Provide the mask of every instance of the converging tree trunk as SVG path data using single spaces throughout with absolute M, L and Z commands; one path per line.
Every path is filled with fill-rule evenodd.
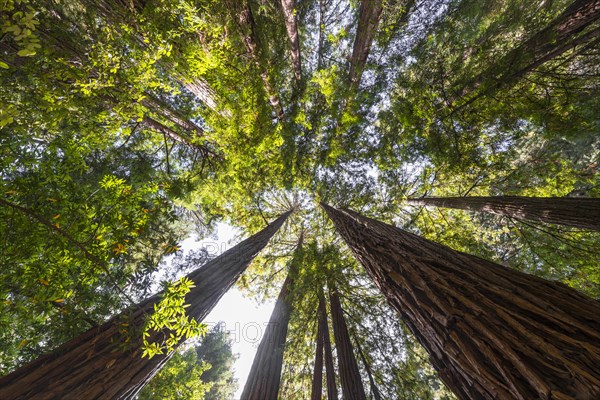
M 313 377 L 311 389 L 311 400 L 322 400 L 323 365 L 324 330 L 327 329 L 327 323 L 319 311 L 317 309 L 317 335 L 314 366 Z
M 103 325 L 91 329 L 68 342 L 50 354 L 45 355 L 0 379 L 0 399 L 6 400 L 27 399 L 45 400 L 50 399 L 131 399 L 167 361 L 170 355 L 157 355 L 150 359 L 142 357 L 142 345 L 141 334 L 147 315 L 153 312 L 154 305 L 160 300 L 160 293 L 138 304 L 135 308 L 114 317 Z M 200 321 L 210 312 L 220 299 L 238 279 L 249 264 L 286 220 L 291 211 L 284 214 L 263 230 L 242 242 L 188 275 L 189 279 L 195 283 L 195 287 L 187 294 L 186 301 L 190 306 L 186 309 L 188 315 Z M 154 342 L 164 339 L 165 332 L 156 332 L 147 340 Z
M 364 367 L 369 379 L 371 390 L 373 396 L 373 400 L 381 400 L 381 394 L 376 384 L 371 367 L 363 351 L 357 338 L 354 336 L 356 347 Z
M 260 48 L 255 22 L 251 8 L 247 1 L 240 2 L 241 9 L 233 12 L 237 12 L 237 20 L 244 44 L 260 75 L 266 93 L 269 99 L 269 102 L 279 120 L 283 120 L 284 116 L 284 112 L 278 95 L 273 86 L 267 69 L 261 65 L 259 52 Z
M 338 399 L 338 391 L 335 376 L 335 371 L 333 359 L 333 354 L 327 318 L 325 299 L 322 290 L 319 293 L 319 306 L 318 310 L 322 326 L 324 345 L 324 353 L 326 376 L 327 398 L 330 399 Z
M 291 48 L 291 56 L 296 80 L 300 81 L 302 78 L 301 57 L 297 18 L 294 8 L 294 0 L 281 0 L 281 6 L 284 14 L 285 24 Z
M 301 235 L 290 266 L 288 275 L 284 282 L 267 326 L 258 348 L 247 380 L 241 396 L 241 400 L 253 400 L 278 399 L 284 351 L 288 329 L 289 322 L 293 308 L 290 297 L 298 267 L 302 260 L 303 235 Z
M 526 40 L 503 57 L 490 68 L 479 75 L 461 89 L 461 96 L 468 96 L 477 90 L 476 94 L 459 107 L 461 107 L 504 86 L 509 85 L 541 65 L 576 47 L 587 43 L 600 35 L 600 26 L 592 27 L 594 23 L 600 19 L 600 0 L 576 0 L 544 28 Z
M 512 218 L 547 223 L 556 224 L 600 231 L 600 198 L 588 198 L 564 197 L 540 198 L 516 196 L 474 197 L 460 197 L 408 199 L 407 203 L 414 204 L 476 211 L 508 216 Z
M 360 215 L 349 210 L 338 210 L 322 204 L 338 231 L 393 307 L 429 353 L 433 365 L 446 385 L 461 399 L 600 399 L 600 303 L 559 283 L 550 282 L 432 242 L 390 225 Z
M 382 0 L 361 0 L 359 7 L 359 16 L 357 29 L 353 47 L 352 55 L 350 60 L 349 75 L 349 79 L 352 85 L 356 87 L 359 85 L 363 72 L 379 22 L 383 8 Z
M 343 397 L 344 399 L 361 400 L 366 400 L 366 396 L 356 359 L 354 355 L 349 333 L 337 291 L 333 285 L 330 285 L 330 300 L 333 330 L 338 359 L 338 364 Z

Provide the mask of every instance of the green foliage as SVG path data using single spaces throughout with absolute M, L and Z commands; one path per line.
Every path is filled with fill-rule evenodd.
M 143 338 L 143 357 L 151 358 L 155 355 L 172 353 L 182 340 L 203 336 L 206 332 L 206 325 L 200 323 L 194 319 L 186 315 L 185 308 L 189 307 L 189 304 L 185 304 L 185 296 L 195 285 L 189 278 L 184 277 L 173 283 L 168 282 L 164 283 L 160 301 L 154 305 L 153 312 L 146 318 L 144 330 L 142 334 Z M 147 339 L 153 336 L 153 332 L 161 332 L 164 337 L 161 341 L 155 341 L 151 342 Z
M 541 2 L 456 0 L 386 1 L 360 86 L 354 88 L 347 79 L 360 3 L 353 0 L 332 8 L 316 1 L 296 2 L 294 13 L 298 20 L 303 79 L 298 81 L 291 66 L 286 25 L 278 1 L 155 0 L 122 2 L 79 0 L 63 2 L 4 0 L 0 20 L 0 373 L 6 373 L 109 318 L 152 292 L 157 278 L 176 274 L 181 240 L 190 234 L 193 219 L 202 237 L 223 220 L 241 229 L 242 235 L 254 233 L 283 212 L 295 207 L 296 213 L 240 280 L 241 289 L 260 300 L 275 296 L 291 261 L 300 231 L 305 235 L 304 263 L 298 269 L 296 310 L 292 318 L 284 371 L 286 398 L 307 398 L 316 330 L 317 290 L 333 280 L 341 292 L 352 334 L 367 354 L 377 383 L 388 398 L 448 398 L 412 334 L 397 320 L 316 207 L 317 200 L 347 206 L 386 221 L 397 223 L 427 238 L 541 277 L 559 281 L 600 298 L 599 234 L 466 212 L 406 206 L 406 197 L 479 195 L 568 196 L 600 197 L 598 166 L 600 140 L 598 55 L 593 41 L 560 54 L 517 78 L 508 79 L 515 68 L 506 56 L 542 29 L 568 5 L 566 0 Z M 198 349 L 175 354 L 170 365 L 143 396 L 147 398 L 231 398 L 231 357 L 222 334 L 213 343 L 209 332 Z M 146 324 L 144 356 L 169 353 L 185 338 L 205 331 L 203 325 L 185 316 L 185 295 L 193 283 L 184 280 L 165 285 L 165 294 Z M 240 23 L 242 5 L 251 8 L 254 26 Z M 206 260 L 207 254 L 195 254 L 181 268 Z M 532 54 L 524 50 L 516 53 L 514 66 Z M 167 257 L 175 254 L 175 267 L 165 273 Z M 255 55 L 248 48 L 250 40 L 256 45 Z M 278 100 L 283 116 L 272 105 Z M 158 341 L 147 339 L 158 332 Z
M 195 349 L 192 348 L 182 353 L 176 351 L 163 368 L 158 373 L 144 388 L 137 397 L 140 400 L 150 400 L 159 399 L 172 400 L 181 399 L 200 400 L 207 399 L 206 394 L 212 384 L 203 382 L 199 377 L 212 367 L 208 364 L 198 363 Z

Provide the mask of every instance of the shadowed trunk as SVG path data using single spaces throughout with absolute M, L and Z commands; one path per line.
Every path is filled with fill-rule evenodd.
M 350 60 L 349 77 L 351 84 L 355 87 L 359 86 L 362 75 L 379 22 L 383 8 L 383 0 L 361 0 L 359 7 L 359 16 L 357 29 L 353 47 L 352 55 Z
M 338 359 L 338 365 L 343 397 L 344 399 L 361 400 L 366 400 L 366 397 L 358 366 L 353 350 L 346 322 L 344 318 L 339 296 L 336 289 L 330 284 L 330 300 L 333 330 Z
M 237 11 L 237 20 L 244 44 L 260 75 L 266 93 L 269 99 L 269 101 L 279 121 L 284 119 L 284 113 L 280 100 L 271 82 L 267 69 L 261 65 L 259 52 L 260 48 L 255 22 L 250 6 L 247 1 L 244 1 L 241 10 Z
M 356 344 L 356 347 L 360 357 L 368 376 L 372 394 L 374 400 L 382 400 L 380 392 L 377 386 L 372 372 L 371 367 L 361 347 L 359 342 L 354 335 L 354 340 Z
M 310 400 L 322 400 L 323 366 L 324 331 L 327 329 L 327 321 L 323 319 L 323 316 L 318 308 L 317 313 L 318 318 L 316 348 L 315 355 L 314 368 Z
M 253 362 L 250 372 L 241 397 L 242 400 L 253 400 L 276 399 L 278 398 L 283 360 L 283 356 L 286 339 L 292 308 L 287 298 L 293 284 L 293 279 L 288 275 L 282 287 L 269 321 Z
M 499 60 L 488 70 L 478 76 L 462 88 L 459 96 L 468 96 L 476 92 L 476 94 L 458 107 L 454 112 L 477 99 L 493 92 L 504 86 L 509 85 L 541 65 L 576 47 L 587 43 L 600 35 L 600 27 L 596 27 L 582 34 L 578 35 L 594 24 L 600 17 L 600 0 L 576 0 L 557 17 L 549 23 L 547 27 L 532 36 Z
M 319 291 L 319 307 L 318 309 L 321 322 L 323 325 L 324 353 L 326 376 L 327 398 L 330 399 L 338 399 L 338 391 L 336 383 L 332 348 L 328 324 L 327 321 L 327 317 L 325 301 L 322 291 Z
M 600 198 L 587 198 L 565 197 L 540 198 L 516 196 L 474 197 L 455 197 L 439 198 L 407 199 L 408 204 L 414 204 L 476 211 L 508 216 L 515 219 L 532 221 L 562 225 L 592 230 L 600 231 Z
M 297 20 L 294 8 L 294 0 L 281 0 L 281 6 L 284 14 L 285 24 L 291 48 L 291 56 L 296 80 L 299 81 L 302 79 L 301 59 L 299 37 Z
M 551 282 L 504 267 L 489 261 L 442 246 L 390 225 L 364 217 L 349 210 L 338 210 L 322 204 L 338 231 L 379 288 L 429 354 L 433 365 L 446 385 L 461 399 L 600 399 L 600 303 L 559 283 Z
M 288 329 L 289 322 L 293 308 L 291 303 L 290 294 L 293 290 L 295 276 L 302 261 L 303 234 L 301 234 L 290 266 L 288 275 L 284 282 L 262 339 L 256 354 L 247 380 L 241 396 L 241 400 L 253 400 L 278 399 L 284 351 Z
M 135 308 L 114 317 L 102 325 L 91 329 L 60 347 L 52 353 L 45 355 L 0 379 L 0 399 L 6 400 L 27 399 L 45 400 L 50 399 L 132 399 L 171 356 L 157 355 L 150 359 L 142 357 L 141 330 L 148 314 L 152 313 L 154 305 L 160 300 L 160 293 L 138 304 Z M 212 260 L 187 276 L 197 285 L 186 295 L 186 302 L 190 304 L 186 314 L 200 321 L 210 312 L 220 299 L 238 279 L 252 260 L 263 248 L 288 217 L 291 211 L 284 214 L 263 230 Z M 154 332 L 147 340 L 151 342 L 161 341 L 168 332 Z

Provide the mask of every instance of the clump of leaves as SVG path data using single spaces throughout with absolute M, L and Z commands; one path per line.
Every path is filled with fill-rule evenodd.
M 205 335 L 207 331 L 206 325 L 201 323 L 186 315 L 185 308 L 189 307 L 189 304 L 185 304 L 185 295 L 195 286 L 193 281 L 185 277 L 173 282 L 163 282 L 163 290 L 161 300 L 155 304 L 153 313 L 147 317 L 143 333 L 142 358 L 147 356 L 150 358 L 158 354 L 167 354 L 175 350 L 176 347 L 182 340 Z M 161 340 L 151 342 L 149 339 L 154 336 L 152 332 L 161 332 L 163 336 Z

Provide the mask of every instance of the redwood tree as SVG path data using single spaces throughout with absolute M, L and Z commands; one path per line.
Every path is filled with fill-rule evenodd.
M 291 305 L 286 301 L 291 288 L 292 282 L 292 278 L 288 275 L 281 290 L 253 362 L 252 367 L 240 399 L 245 400 L 277 399 L 280 385 L 284 348 L 288 329 L 288 325 L 292 310 Z
M 382 0 L 362 0 L 359 6 L 359 16 L 357 29 L 353 47 L 352 55 L 350 59 L 349 78 L 352 85 L 357 86 L 359 85 L 362 75 L 380 19 L 383 8 L 383 4 Z
M 550 282 L 432 242 L 393 226 L 360 215 L 349 210 L 338 210 L 323 204 L 325 210 L 350 248 L 394 308 L 428 352 L 433 365 L 446 385 L 461 399 L 596 399 L 600 397 L 600 303 L 560 283 Z
M 140 303 L 132 309 L 114 317 L 103 325 L 95 327 L 66 343 L 55 351 L 38 359 L 0 379 L 0 398 L 4 400 L 29 399 L 62 399 L 66 397 L 76 399 L 121 399 L 132 398 L 166 362 L 171 355 L 158 355 L 151 358 L 142 358 L 142 345 L 141 330 L 148 314 L 152 313 L 154 306 L 160 299 L 160 293 Z M 191 304 L 187 311 L 188 315 L 200 321 L 210 312 L 220 299 L 237 280 L 256 255 L 260 252 L 289 216 L 290 210 L 261 231 L 186 276 L 197 285 L 187 294 L 186 301 Z M 147 340 L 153 342 L 162 340 L 166 332 L 154 332 Z M 129 339 L 122 333 L 129 332 Z
M 290 319 L 293 307 L 291 303 L 290 294 L 293 289 L 294 280 L 298 267 L 302 260 L 302 254 L 303 234 L 301 234 L 296 250 L 292 259 L 288 275 L 283 284 L 264 334 L 262 338 L 241 396 L 241 400 L 254 400 L 277 399 L 280 385 L 284 350 Z
M 326 307 L 323 293 L 319 292 L 319 306 L 318 310 L 322 327 L 324 346 L 324 354 L 326 374 L 327 399 L 338 399 L 338 391 L 335 376 L 335 372 L 333 360 L 333 355 L 331 341 L 327 319 Z
M 359 400 L 366 399 L 365 393 L 357 362 L 353 352 L 353 349 L 338 292 L 333 285 L 330 285 L 330 292 L 329 294 L 330 300 L 333 330 L 338 359 L 338 364 L 343 397 L 345 399 Z
M 409 203 L 484 212 L 508 216 L 512 218 L 563 225 L 593 230 L 600 230 L 600 198 L 587 198 L 565 197 L 540 198 L 516 196 L 474 197 L 460 197 L 408 199 Z
M 315 355 L 314 368 L 311 392 L 311 400 L 321 400 L 322 398 L 323 363 L 324 331 L 327 327 L 326 323 L 318 309 L 317 312 L 317 335 Z

